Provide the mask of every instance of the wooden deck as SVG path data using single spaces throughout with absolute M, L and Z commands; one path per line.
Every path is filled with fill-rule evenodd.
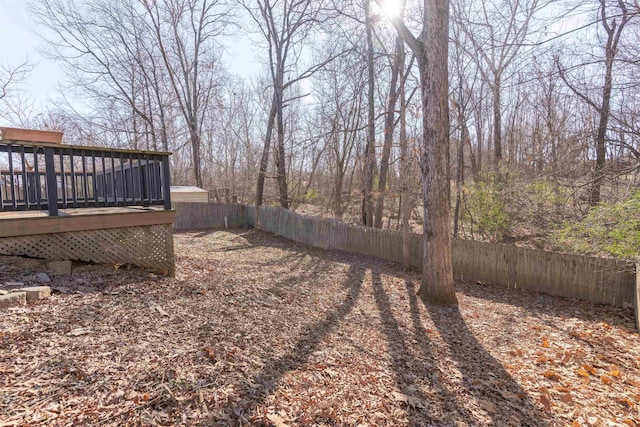
M 0 212 L 0 238 L 77 231 L 97 230 L 113 228 L 132 227 L 174 223 L 175 217 L 175 210 L 165 210 L 160 207 L 132 207 L 79 208 L 73 209 L 61 209 L 57 217 L 48 216 L 47 211 L 22 211 Z

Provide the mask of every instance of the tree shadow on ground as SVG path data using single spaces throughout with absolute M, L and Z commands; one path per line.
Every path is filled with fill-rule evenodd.
M 239 394 L 223 411 L 225 418 L 212 420 L 224 424 L 230 422 L 245 423 L 275 390 L 280 380 L 289 372 L 304 364 L 312 353 L 318 349 L 324 337 L 331 333 L 354 306 L 359 296 L 367 267 L 372 269 L 372 290 L 382 323 L 380 331 L 387 341 L 391 367 L 394 372 L 397 387 L 408 401 L 404 405 L 411 425 L 452 425 L 458 422 L 474 425 L 490 422 L 496 425 L 513 425 L 546 426 L 547 422 L 530 397 L 506 371 L 500 362 L 491 356 L 470 331 L 458 309 L 426 305 L 427 310 L 449 350 L 449 356 L 462 377 L 455 380 L 449 378 L 451 369 L 442 370 L 439 366 L 444 362 L 438 359 L 441 355 L 426 329 L 420 316 L 419 300 L 413 282 L 397 270 L 393 264 L 371 259 L 362 267 L 357 267 L 352 255 L 338 251 L 328 251 L 294 243 L 283 238 L 271 236 L 266 238 L 261 233 L 230 231 L 241 236 L 248 246 L 263 246 L 275 248 L 288 252 L 278 263 L 296 260 L 297 264 L 292 270 L 299 267 L 307 256 L 311 256 L 304 269 L 276 280 L 271 289 L 298 285 L 300 281 L 310 281 L 325 265 L 338 262 L 351 264 L 343 284 L 348 290 L 348 295 L 325 319 L 306 326 L 294 348 L 282 357 L 265 361 L 265 368 L 253 377 Z M 392 312 L 392 303 L 384 287 L 381 271 L 405 279 L 412 322 L 412 331 L 401 325 Z M 460 387 L 464 389 L 460 399 Z
M 212 252 L 225 252 L 229 250 L 248 250 L 255 247 L 265 247 L 278 249 L 284 253 L 275 260 L 276 265 L 286 266 L 287 272 L 276 278 L 271 283 L 270 289 L 266 292 L 282 289 L 299 288 L 307 285 L 326 269 L 332 269 L 336 263 L 343 263 L 347 260 L 354 260 L 358 255 L 337 251 L 329 251 L 293 242 L 278 236 L 268 234 L 266 239 L 264 233 L 251 230 L 224 230 L 224 232 L 230 232 L 242 238 L 243 242 L 237 246 L 226 246 Z M 274 260 L 266 259 L 262 261 L 252 260 L 248 267 L 274 267 Z
M 438 421 L 438 416 L 434 414 L 429 405 L 430 398 L 424 392 L 420 383 L 426 382 L 429 389 L 434 390 L 436 373 L 432 363 L 426 361 L 420 370 L 422 378 L 412 378 L 407 371 L 407 365 L 416 364 L 407 343 L 407 338 L 392 312 L 390 300 L 384 289 L 379 270 L 373 270 L 372 275 L 372 284 L 375 300 L 382 323 L 382 331 L 386 340 L 390 355 L 391 366 L 395 374 L 396 385 L 407 398 L 407 406 L 415 409 L 418 413 L 407 410 L 407 414 L 414 425 L 425 425 L 433 421 Z M 426 360 L 433 360 L 433 356 L 429 351 L 428 341 L 422 348 L 427 351 Z M 436 408 L 438 413 L 442 413 L 442 408 Z M 451 401 L 450 396 L 446 396 L 446 401 Z
M 393 313 L 389 296 L 385 290 L 379 269 L 372 272 L 372 285 L 391 359 L 391 366 L 395 374 L 397 387 L 410 398 L 407 413 L 412 425 L 455 425 L 460 422 L 470 426 L 485 423 L 478 416 L 478 409 L 469 404 L 475 399 L 494 425 L 517 425 L 546 426 L 547 422 L 526 393 L 505 370 L 501 363 L 494 359 L 474 337 L 457 309 L 426 305 L 427 310 L 449 349 L 448 355 L 453 361 L 442 360 L 443 353 L 428 333 L 421 318 L 419 305 L 423 303 L 418 298 L 412 280 L 405 279 L 412 324 L 412 335 L 406 326 L 403 331 Z M 444 363 L 452 363 L 462 376 L 456 380 L 452 375 L 452 369 L 441 369 Z M 465 390 L 460 398 L 460 386 Z M 416 345 L 410 346 L 411 340 Z M 422 405 L 418 402 L 429 402 Z
M 207 228 L 205 229 L 183 230 L 174 230 L 173 233 L 174 236 L 186 236 L 191 235 L 192 238 L 201 238 L 215 234 L 222 230 L 217 229 L 213 229 Z M 226 229 L 222 231 L 227 231 Z
M 466 323 L 457 307 L 440 306 L 427 303 L 425 306 L 430 317 L 450 351 L 454 363 L 462 375 L 462 385 L 468 394 L 474 396 L 481 403 L 480 405 L 490 417 L 494 425 L 549 426 L 545 415 L 536 406 L 529 395 L 523 389 L 509 374 L 501 363 L 493 357 L 477 339 Z M 420 317 L 419 304 L 421 303 L 416 294 L 417 289 L 412 281 L 407 281 L 406 286 L 409 297 L 414 331 L 419 342 L 429 342 Z
M 224 419 L 216 418 L 211 421 L 216 425 L 228 425 L 229 421 L 237 423 L 248 423 L 254 412 L 276 388 L 279 382 L 286 373 L 294 370 L 308 361 L 310 356 L 319 348 L 324 337 L 328 336 L 351 311 L 359 299 L 366 269 L 352 263 L 342 284 L 346 292 L 344 299 L 321 320 L 307 325 L 300 334 L 300 338 L 292 349 L 286 355 L 265 361 L 265 368 L 260 372 L 252 377 L 249 383 L 259 387 L 246 386 L 238 394 L 238 398 L 233 400 L 223 409 Z
M 616 307 L 533 292 L 528 290 L 508 288 L 505 292 L 505 287 L 497 285 L 465 282 L 457 284 L 457 290 L 471 297 L 519 307 L 532 314 L 536 314 L 543 322 L 548 323 L 544 318 L 565 318 L 569 317 L 588 322 L 605 322 L 610 325 L 622 328 L 631 333 L 636 333 L 633 310 L 629 308 Z

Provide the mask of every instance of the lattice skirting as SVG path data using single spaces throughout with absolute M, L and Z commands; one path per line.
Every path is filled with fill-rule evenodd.
M 73 260 L 105 264 L 130 264 L 145 268 L 167 272 L 173 276 L 175 271 L 174 264 L 174 253 L 172 229 L 172 224 L 155 225 L 71 232 L 44 234 L 38 235 L 0 238 L 0 255 L 25 256 L 50 260 Z

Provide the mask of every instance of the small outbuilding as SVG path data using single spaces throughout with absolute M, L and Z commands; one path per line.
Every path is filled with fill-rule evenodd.
M 209 201 L 208 191 L 198 187 L 192 186 L 171 186 L 170 190 L 171 198 L 171 202 L 201 202 L 205 203 Z

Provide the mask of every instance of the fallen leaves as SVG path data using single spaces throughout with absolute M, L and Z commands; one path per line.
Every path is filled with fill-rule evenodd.
M 92 292 L 55 294 L 49 303 L 27 306 L 0 316 L 0 425 L 148 425 L 377 426 L 446 425 L 639 425 L 640 340 L 624 310 L 475 284 L 457 284 L 460 312 L 422 304 L 416 296 L 419 274 L 401 272 L 397 265 L 367 258 L 305 247 L 267 234 L 239 230 L 176 234 L 177 275 L 176 279 L 121 269 L 94 273 L 86 283 L 55 283 L 72 291 L 91 284 Z
M 267 417 L 267 419 L 273 423 L 274 427 L 289 427 L 289 426 L 280 415 L 276 414 L 269 414 L 265 417 Z
M 602 382 L 603 383 L 607 385 L 611 385 L 613 381 L 612 381 L 611 377 L 610 377 L 606 375 L 602 375 L 600 378 Z
M 577 375 L 584 378 L 589 378 L 590 376 L 589 372 L 587 370 L 582 367 L 581 367 L 576 370 Z
M 560 396 L 560 401 L 567 404 L 574 404 L 573 397 L 570 392 L 566 392 Z
M 79 328 L 71 331 L 66 334 L 67 336 L 72 337 L 77 337 L 90 334 L 92 333 L 91 329 L 87 328 Z
M 497 410 L 496 406 L 493 402 L 486 400 L 483 399 L 479 401 L 479 406 L 490 414 L 495 414 Z
M 616 365 L 612 365 L 610 368 L 609 375 L 616 378 L 620 376 L 620 370 Z
M 551 370 L 550 370 L 543 372 L 543 376 L 548 379 L 555 381 L 560 381 L 560 376 L 555 372 Z
M 413 408 L 427 409 L 427 403 L 420 399 L 413 396 L 397 392 L 395 391 L 391 393 L 395 400 L 403 403 Z

